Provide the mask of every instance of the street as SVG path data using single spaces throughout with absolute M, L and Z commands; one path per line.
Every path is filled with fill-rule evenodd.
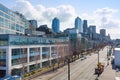
M 97 67 L 98 59 L 98 54 L 96 53 L 90 53 L 93 55 L 89 56 L 89 55 L 86 56 L 87 58 L 83 60 L 80 59 L 75 61 L 76 62 L 70 63 L 70 80 L 95 80 L 97 76 L 97 75 L 94 74 L 95 70 L 95 67 Z M 68 67 L 67 65 L 63 67 L 53 72 L 53 71 L 50 72 L 37 77 L 32 80 L 68 80 Z M 105 47 L 102 52 L 102 50 L 99 51 L 99 61 L 106 64 L 107 58 L 106 60 L 107 56 L 107 47 Z

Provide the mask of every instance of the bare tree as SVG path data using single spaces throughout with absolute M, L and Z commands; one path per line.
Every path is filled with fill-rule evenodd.
M 47 48 L 46 51 L 48 52 L 47 55 L 47 59 L 49 67 L 51 66 L 50 57 L 50 48 Z
M 22 66 L 21 71 L 22 77 L 25 73 L 25 66 L 27 62 L 27 49 L 23 48 L 20 48 L 20 53 L 19 62 Z
M 40 59 L 40 49 L 39 48 L 35 48 L 34 53 L 34 58 L 36 69 L 37 71 L 38 67 L 38 62 Z

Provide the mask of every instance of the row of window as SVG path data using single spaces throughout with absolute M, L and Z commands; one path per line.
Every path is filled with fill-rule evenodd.
M 1 35 L 1 36 L 3 39 L 0 39 L 0 41 L 6 40 L 8 45 L 32 45 L 45 44 L 43 45 L 50 44 L 55 44 L 60 42 L 61 43 L 65 42 L 64 41 L 60 39 L 52 38 L 36 37 L 37 36 L 32 37 L 34 36 L 29 37 L 31 36 L 25 36 L 11 35 Z M 6 29 L 2 29 L 0 26 L 0 34 L 8 33 L 6 34 L 11 33 L 12 34 L 13 31 L 10 31 Z M 16 33 L 18 32 L 13 32 Z M 9 36 L 9 37 L 8 38 L 8 36 Z M 1 44 L 0 43 L 0 45 L 1 45 Z M 6 46 L 6 45 L 5 44 L 5 46 Z
M 9 30 L 5 29 L 2 29 L 0 26 L 0 34 L 15 34 L 17 32 L 12 31 L 8 29 Z M 0 43 L 0 45 L 1 45 L 1 44 Z
M 24 20 L 21 18 L 20 17 L 19 15 L 18 17 L 17 13 L 15 17 L 13 17 L 7 14 L 2 12 L 1 10 L 0 12 L 0 16 L 5 19 L 15 22 L 19 24 L 23 24 L 24 26 Z
M 21 59 L 25 58 L 23 59 L 27 60 L 27 48 L 22 48 L 20 49 L 12 49 L 12 65 L 16 65 L 22 63 L 21 60 Z M 30 48 L 29 52 L 31 53 L 29 55 L 30 57 L 29 56 L 30 62 L 40 60 L 40 48 Z M 50 48 L 48 47 L 43 47 L 42 50 L 42 59 L 49 58 L 50 58 Z M 53 47 L 52 49 L 54 49 Z M 52 50 L 52 52 L 53 52 L 53 51 Z M 27 62 L 27 61 L 26 60 L 26 62 Z
M 8 21 L 10 20 L 4 19 L 0 17 L 0 27 L 4 27 L 12 30 L 19 31 L 24 33 L 24 29 L 25 29 L 23 26 L 16 24 L 13 22 Z
M 20 15 L 19 17 L 17 13 L 16 15 L 16 13 L 11 11 L 5 7 L 0 4 L 0 16 L 6 17 L 5 18 L 10 20 L 15 21 L 18 23 L 22 24 L 23 22 L 21 18 L 20 19 Z
M 11 11 L 7 8 L 5 7 L 1 4 L 0 5 L 0 10 L 14 17 L 15 15 L 15 13 Z
M 50 65 L 50 62 L 49 61 L 45 61 L 45 62 L 34 64 L 29 66 L 29 71 L 34 71 L 35 69 L 42 68 L 46 67 Z M 26 72 L 27 74 L 27 67 L 23 67 L 25 68 L 16 69 L 12 69 L 12 75 L 19 75 L 23 74 L 23 70 L 25 74 Z M 55 64 L 57 61 L 58 60 L 54 59 L 51 61 L 51 64 Z M 42 66 L 39 65 L 42 64 Z
M 28 24 L 26 19 L 25 18 L 21 18 L 23 17 L 11 11 L 2 5 L 0 3 L 0 27 L 3 27 L 14 30 L 21 32 L 25 33 L 24 32 L 24 30 L 27 26 L 28 28 Z
M 15 48 L 17 49 L 12 49 L 12 65 L 16 65 L 24 63 L 27 63 L 27 48 Z M 30 48 L 29 53 L 30 51 L 29 56 L 29 58 L 30 62 L 35 61 L 37 61 L 41 59 L 40 55 L 41 49 L 40 51 L 40 47 L 35 47 L 37 48 Z M 0 49 L 0 66 L 6 66 L 6 49 Z M 43 59 L 49 59 L 50 57 L 50 47 L 43 47 L 42 50 L 42 56 L 41 54 L 42 58 Z M 59 56 L 55 53 L 57 53 L 56 49 L 55 51 L 55 47 L 52 47 L 51 50 L 51 57 L 54 57 L 57 56 L 55 57 Z M 58 53 L 62 53 L 61 54 L 65 52 L 61 52 L 61 51 L 65 51 L 66 50 L 62 50 L 62 49 L 66 49 L 66 47 L 65 47 L 61 49 L 60 48 L 60 52 L 59 50 Z

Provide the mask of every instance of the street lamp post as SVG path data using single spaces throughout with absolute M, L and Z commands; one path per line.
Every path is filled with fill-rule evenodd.
M 70 80 L 70 59 L 68 57 L 68 80 Z
M 98 64 L 97 67 L 98 65 L 98 69 L 99 71 L 99 50 L 97 51 L 98 55 Z M 98 77 L 99 77 L 99 73 L 100 74 L 98 71 Z
M 99 49 L 98 51 L 98 65 L 99 63 Z

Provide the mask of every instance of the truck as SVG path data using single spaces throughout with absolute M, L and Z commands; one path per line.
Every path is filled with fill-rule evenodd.
M 116 47 L 118 48 L 114 48 L 114 64 L 116 67 L 120 67 L 120 48 Z

